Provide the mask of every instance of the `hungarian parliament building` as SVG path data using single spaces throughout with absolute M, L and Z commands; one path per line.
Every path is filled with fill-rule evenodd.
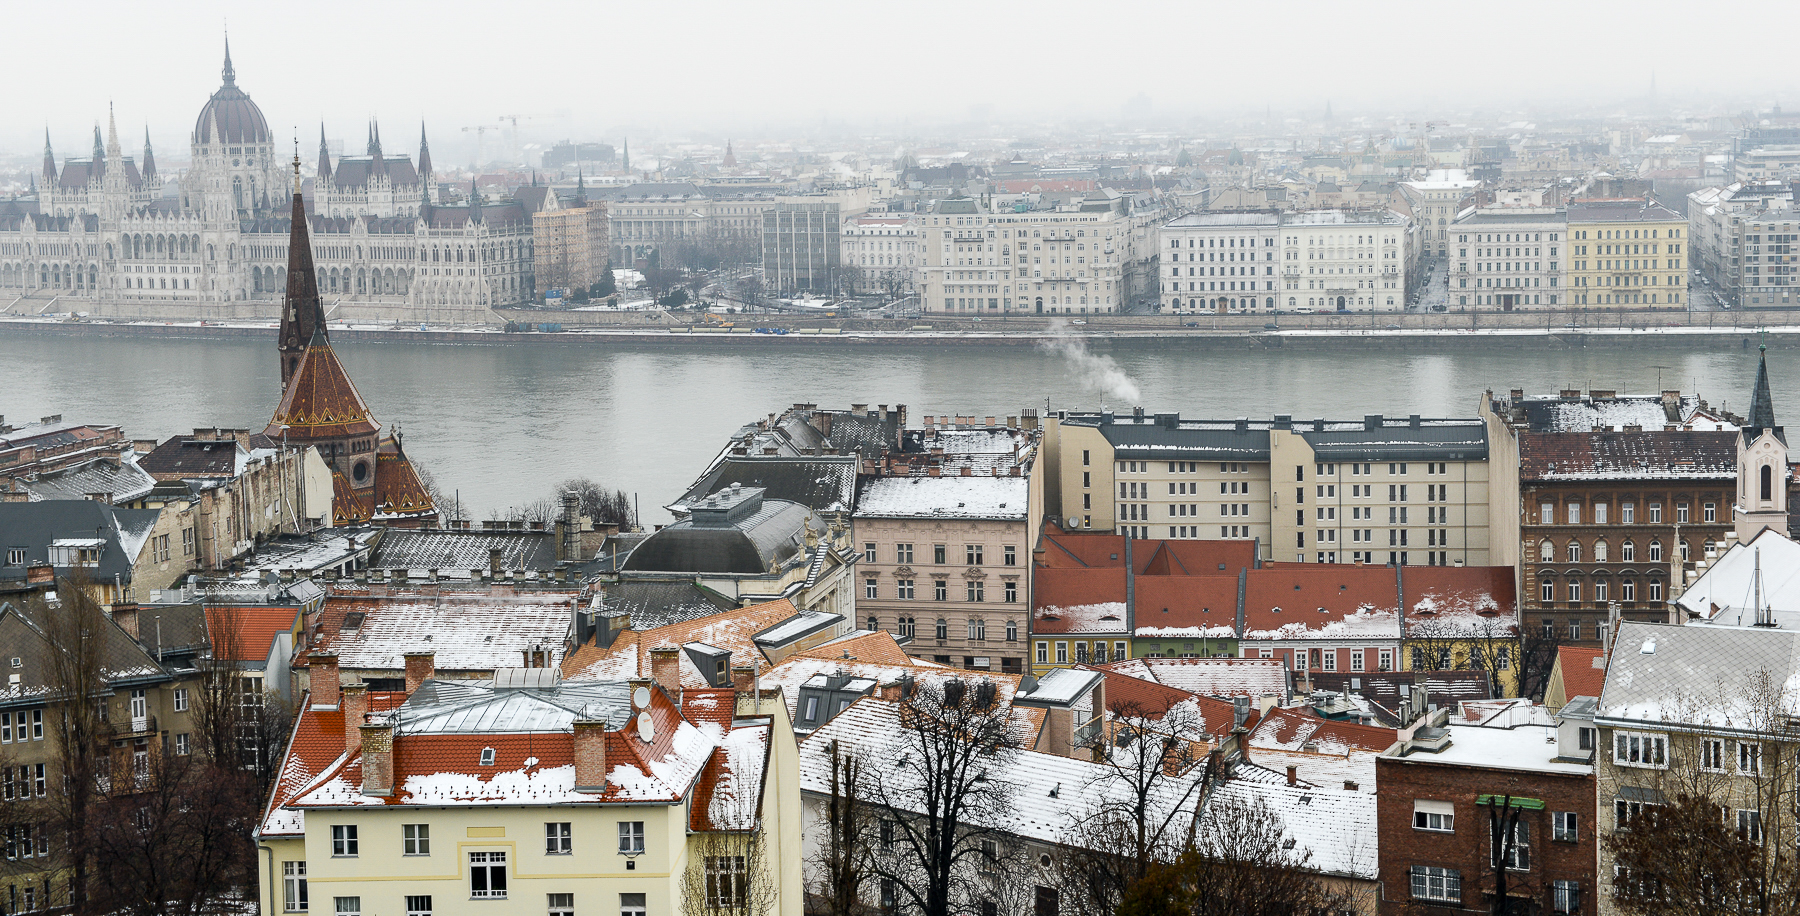
M 57 162 L 48 134 L 35 195 L 0 201 L 0 305 L 28 298 L 31 312 L 80 312 L 130 318 L 198 316 L 277 319 L 286 281 L 291 220 L 288 203 L 297 179 L 308 204 L 318 287 L 330 317 L 369 321 L 480 322 L 486 310 L 533 300 L 531 214 L 516 200 L 484 201 L 473 185 L 451 206 L 434 199 L 431 160 L 422 127 L 418 157 L 384 154 L 377 126 L 371 125 L 365 155 L 331 158 L 322 138 L 313 176 L 302 178 L 298 156 L 280 152 L 261 110 L 238 85 L 227 45 L 221 86 L 202 107 L 191 135 L 192 164 L 174 184 L 159 177 L 147 132 L 141 160 L 124 154 L 111 115 L 104 141 L 97 125 L 91 155 Z

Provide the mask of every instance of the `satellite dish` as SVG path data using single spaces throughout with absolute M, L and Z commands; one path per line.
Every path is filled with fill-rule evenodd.
M 653 720 L 647 712 L 640 712 L 636 720 L 638 733 L 641 740 L 646 743 L 653 743 L 655 730 Z
M 1068 519 L 1068 525 L 1072 528 L 1079 527 L 1079 523 L 1080 521 L 1078 516 L 1070 516 Z
M 632 697 L 632 703 L 634 707 L 641 710 L 646 708 L 650 705 L 651 699 L 651 694 L 649 688 L 644 686 L 639 686 L 633 690 Z

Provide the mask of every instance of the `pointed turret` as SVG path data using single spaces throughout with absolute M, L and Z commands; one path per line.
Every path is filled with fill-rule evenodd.
M 728 139 L 727 148 L 722 163 L 722 167 L 729 169 L 736 168 L 737 164 L 734 153 L 732 143 Z
M 49 132 L 46 127 L 42 175 L 48 186 L 54 183 L 58 174 L 54 158 Z
M 222 79 L 225 86 L 235 86 L 235 71 L 232 62 L 229 47 L 229 38 L 227 33 L 224 40 L 224 61 L 222 71 Z
M 122 148 L 118 136 L 116 124 L 116 117 L 109 103 L 109 120 L 107 138 L 107 148 L 108 158 L 116 160 L 122 158 Z
M 297 371 L 307 349 L 313 341 L 325 339 L 326 326 L 311 249 L 307 213 L 300 189 L 299 160 L 296 154 L 294 161 L 294 175 L 295 187 L 292 204 L 286 290 L 281 318 L 278 345 L 281 375 L 284 391 Z
M 628 137 L 623 139 L 622 170 L 627 173 L 631 172 L 630 171 L 629 142 Z
M 582 206 L 586 206 L 588 202 L 587 198 L 583 171 L 578 167 L 578 178 L 577 191 L 575 199 L 578 207 Z M 534 175 L 534 185 L 535 183 L 535 173 Z
M 1766 345 L 1759 349 L 1759 366 L 1747 422 L 1738 432 L 1738 494 L 1733 510 L 1735 532 L 1741 544 L 1758 537 L 1764 529 L 1772 529 L 1785 535 L 1789 529 L 1788 482 L 1789 456 L 1783 428 L 1776 425 L 1766 360 Z
M 90 180 L 101 178 L 104 174 L 106 169 L 106 155 L 100 127 L 97 123 L 94 128 L 94 137 L 92 158 L 93 166 L 90 172 Z
M 146 124 L 145 134 L 142 173 L 146 183 L 152 183 L 156 181 L 156 168 L 150 136 Z
M 432 169 L 432 165 L 426 133 L 425 124 L 421 120 L 421 134 L 419 151 L 418 170 L 422 184 L 429 185 L 429 179 Z
M 1760 347 L 1759 366 L 1748 417 L 1749 427 L 1759 432 L 1765 429 L 1778 430 L 1775 420 L 1772 402 L 1772 392 L 1767 373 L 1766 356 L 1766 344 Z
M 468 200 L 469 212 L 469 219 L 478 225 L 482 220 L 481 207 L 481 200 L 478 189 L 478 179 L 471 178 L 471 188 Z M 479 258 L 479 246 L 475 250 Z
M 327 144 L 324 126 L 321 122 L 321 128 L 319 152 L 319 159 L 317 169 L 317 174 L 322 184 L 331 174 L 331 166 L 329 149 Z

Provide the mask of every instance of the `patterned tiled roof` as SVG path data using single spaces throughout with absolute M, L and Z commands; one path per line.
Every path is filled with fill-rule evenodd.
M 1521 480 L 1547 482 L 1622 479 L 1732 479 L 1737 473 L 1736 432 L 1717 431 L 1649 430 L 1625 432 L 1522 433 L 1519 438 Z
M 316 336 L 306 350 L 299 367 L 283 394 L 282 399 L 263 434 L 280 440 L 285 425 L 287 441 L 304 445 L 313 441 L 374 434 L 379 431 L 379 426 L 328 342 Z

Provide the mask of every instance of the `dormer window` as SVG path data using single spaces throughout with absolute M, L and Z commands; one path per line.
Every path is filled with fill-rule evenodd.
M 489 747 L 482 749 L 480 755 L 480 766 L 493 766 L 496 762 L 496 752 L 494 748 Z

